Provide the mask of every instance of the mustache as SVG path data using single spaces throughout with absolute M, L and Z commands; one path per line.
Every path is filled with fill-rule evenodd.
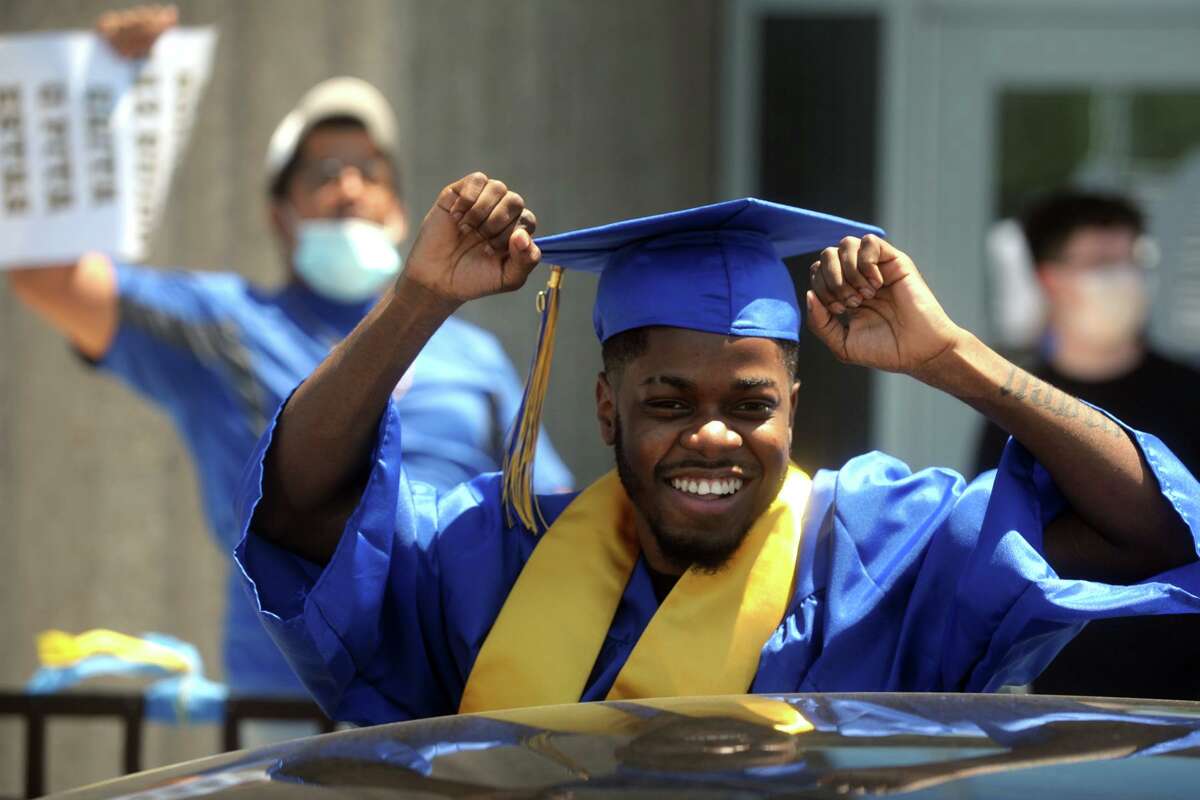
M 702 459 L 685 459 L 668 463 L 655 465 L 654 474 L 656 479 L 662 479 L 670 472 L 683 469 L 716 470 L 738 468 L 748 477 L 754 476 L 755 472 L 749 464 L 731 459 L 706 460 Z

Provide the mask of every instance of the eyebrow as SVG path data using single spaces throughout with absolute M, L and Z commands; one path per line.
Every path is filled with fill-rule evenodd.
M 746 377 L 737 379 L 733 383 L 733 387 L 737 389 L 772 388 L 779 387 L 775 380 L 765 377 Z
M 655 375 L 645 379 L 639 384 L 643 386 L 660 383 L 682 390 L 695 389 L 696 383 L 681 377 L 672 375 Z
M 682 377 L 673 375 L 655 375 L 645 379 L 639 384 L 643 386 L 657 384 L 664 384 L 680 390 L 688 390 L 696 388 L 696 383 Z M 777 381 L 767 377 L 742 377 L 734 380 L 731 385 L 735 389 L 778 388 Z

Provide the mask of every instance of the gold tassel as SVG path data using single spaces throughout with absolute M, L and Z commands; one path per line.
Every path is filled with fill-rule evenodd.
M 502 476 L 502 499 L 505 509 L 507 525 L 512 526 L 516 517 L 531 533 L 538 534 L 548 528 L 533 489 L 534 463 L 543 407 L 548 386 L 553 353 L 559 302 L 559 295 L 563 269 L 552 265 L 546 289 L 538 293 L 537 308 L 541 316 L 538 338 L 521 405 L 508 438 Z

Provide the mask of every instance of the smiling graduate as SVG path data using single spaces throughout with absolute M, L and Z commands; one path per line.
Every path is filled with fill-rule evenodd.
M 536 217 L 503 183 L 476 172 L 446 187 L 428 213 L 403 272 L 391 291 L 283 406 L 246 474 L 240 511 L 246 533 L 235 554 L 265 625 L 316 698 L 333 717 L 363 723 L 584 700 L 787 691 L 984 691 L 1031 679 L 1089 619 L 1120 615 L 1200 612 L 1200 566 L 1196 565 L 1200 486 L 1165 446 L 1017 369 L 947 317 L 910 259 L 870 226 L 749 198 L 533 240 Z M 402 427 L 389 391 L 439 325 L 465 301 L 519 288 L 543 258 L 553 263 L 535 363 L 505 469 L 441 494 L 406 477 L 401 455 Z M 807 327 L 844 362 L 907 374 L 962 399 L 1014 434 L 998 470 L 969 483 L 948 469 L 913 472 L 893 458 L 875 452 L 810 477 L 788 462 L 791 439 L 817 420 L 792 421 L 801 373 L 796 347 L 804 314 L 781 257 L 819 250 L 805 297 Z M 616 469 L 576 495 L 533 496 L 529 473 L 548 372 L 562 267 L 600 273 L 594 320 L 605 364 L 595 390 L 601 439 L 615 450 Z

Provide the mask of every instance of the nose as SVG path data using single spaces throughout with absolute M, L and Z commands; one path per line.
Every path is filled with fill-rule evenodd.
M 743 442 L 742 437 L 735 431 L 729 428 L 720 419 L 712 419 L 699 428 L 683 434 L 680 442 L 683 447 L 696 452 L 705 458 L 716 459 L 742 446 Z
M 339 172 L 335 182 L 337 188 L 342 196 L 348 198 L 356 198 L 362 191 L 365 184 L 363 175 L 357 167 L 346 165 Z

